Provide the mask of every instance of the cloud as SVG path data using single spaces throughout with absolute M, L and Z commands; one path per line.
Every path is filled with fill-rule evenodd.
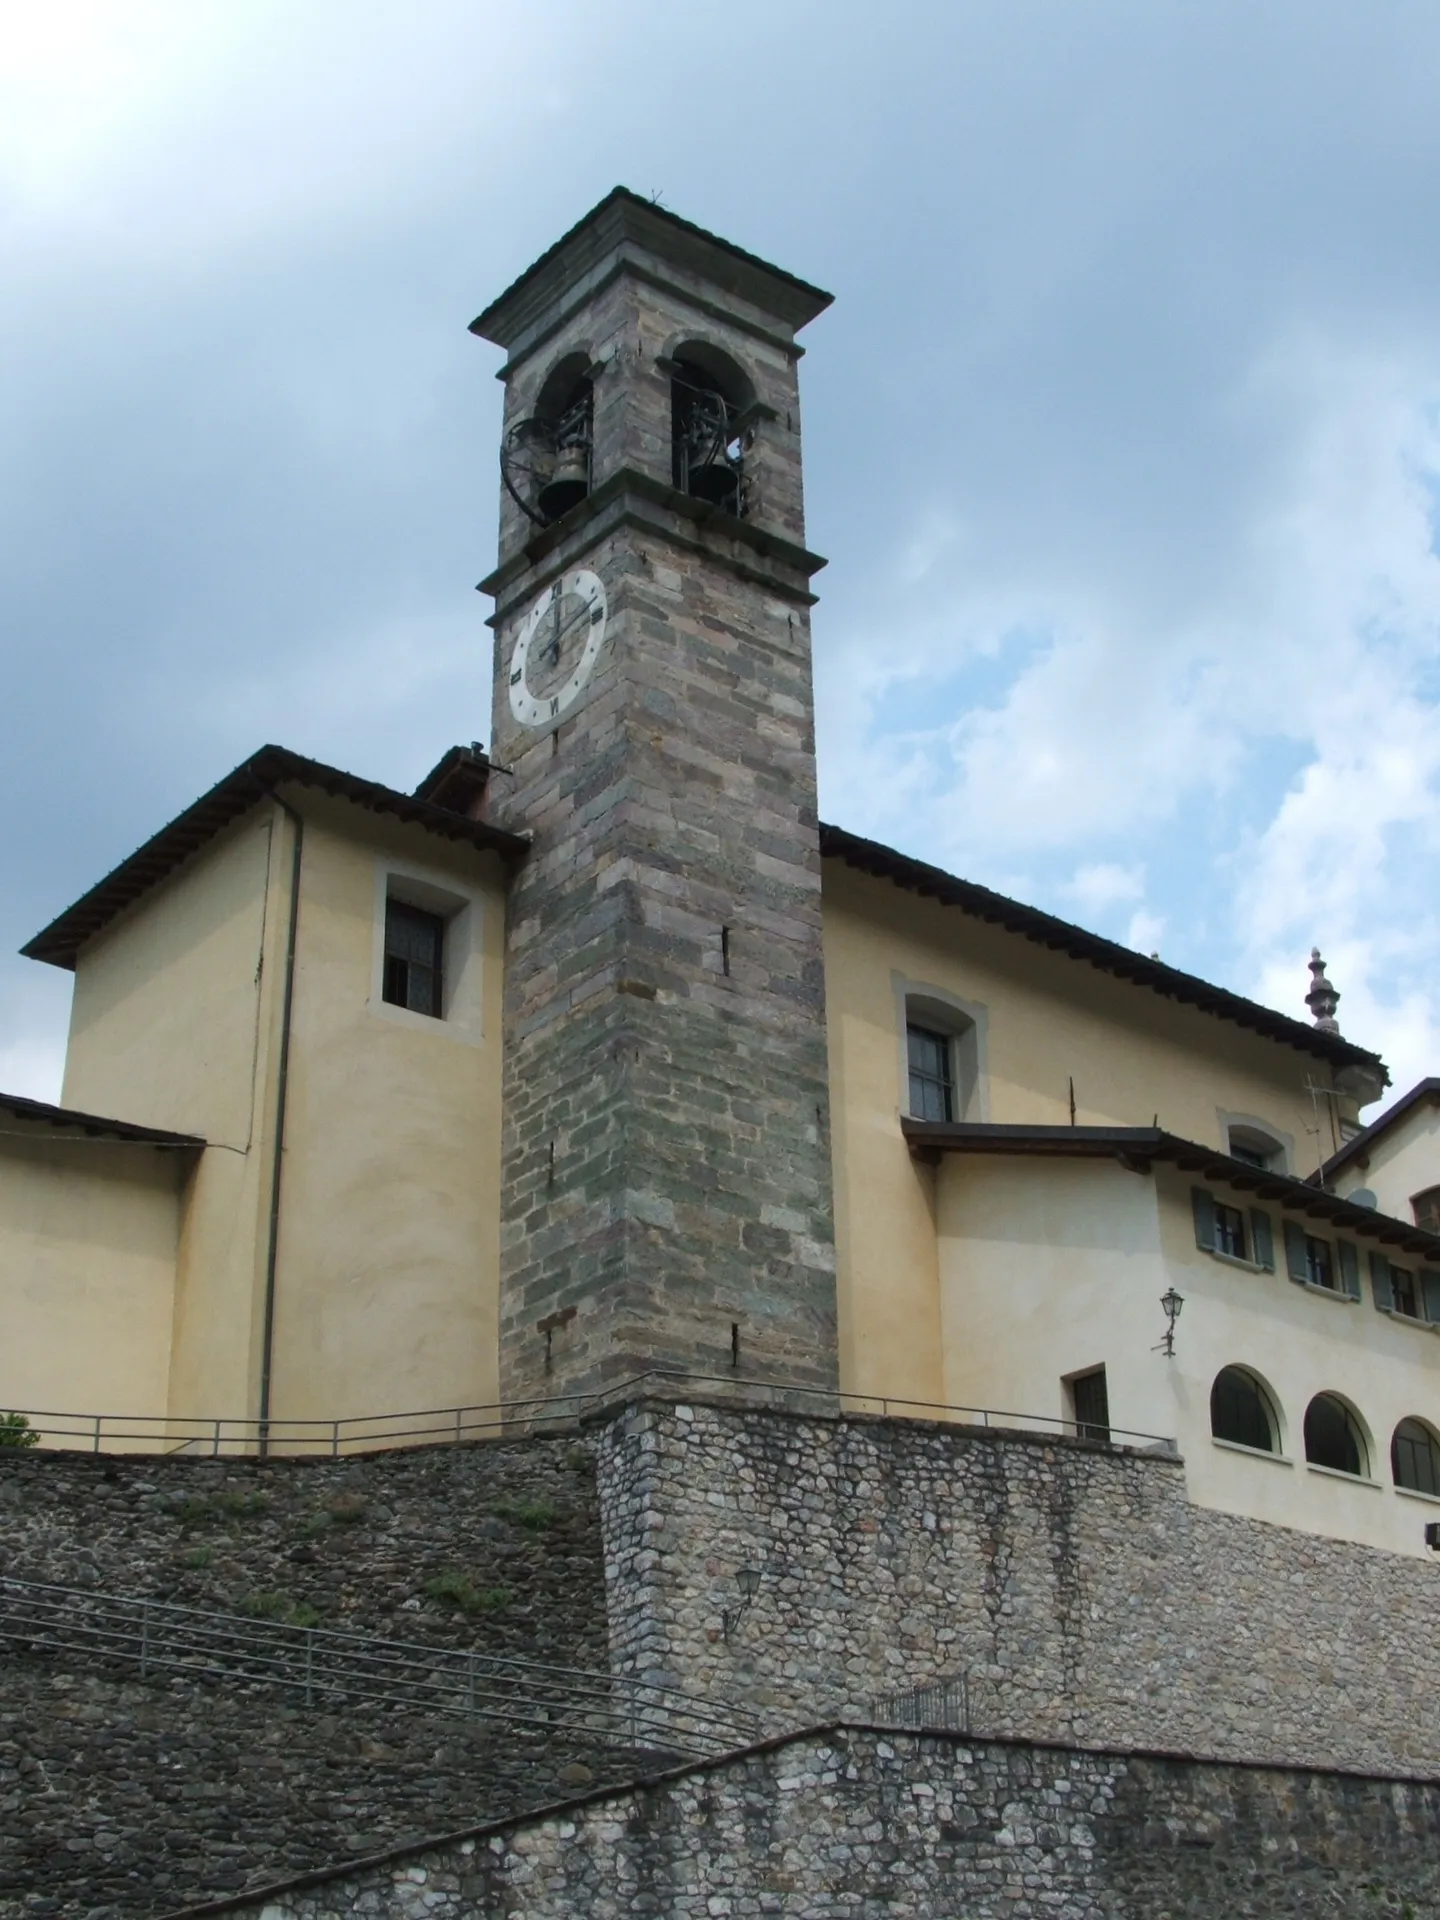
M 1063 890 L 1082 913 L 1099 914 L 1118 904 L 1137 901 L 1143 898 L 1145 888 L 1143 868 L 1123 866 L 1113 862 L 1082 864 Z
M 925 0 L 884 16 L 854 0 L 734 1 L 726 44 L 766 48 L 746 70 L 743 108 L 713 106 L 711 139 L 678 133 L 716 84 L 713 21 L 651 0 L 538 9 L 371 5 L 0 0 L 8 38 L 0 91 L 0 220 L 14 289 L 0 314 L 0 782 L 13 834 L 0 934 L 12 946 L 265 736 L 406 782 L 453 739 L 487 732 L 489 640 L 471 586 L 492 559 L 497 357 L 463 333 L 470 315 L 619 178 L 837 292 L 804 360 L 809 539 L 833 560 L 818 582 L 816 670 L 824 812 L 1073 917 L 1109 919 L 1144 951 L 1164 933 L 1168 958 L 1303 1015 L 1304 957 L 1318 940 L 1335 970 L 1347 1032 L 1393 1051 L 1398 1079 L 1433 1067 L 1440 977 L 1435 510 L 1440 478 L 1440 255 L 1424 244 L 1440 180 L 1431 76 L 1440 64 L 1440 13 L 1426 0 L 1357 13 L 1337 0 L 1179 10 L 1122 0 L 1044 11 Z M 0 959 L 0 1046 L 17 1034 L 53 1061 L 60 1002 L 27 998 L 25 965 Z

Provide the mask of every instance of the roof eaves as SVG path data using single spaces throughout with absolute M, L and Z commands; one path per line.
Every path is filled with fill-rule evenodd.
M 800 296 L 802 307 L 813 317 L 833 302 L 833 296 L 796 275 L 671 212 L 657 202 L 618 184 L 533 261 L 470 323 L 469 332 L 504 345 L 495 331 L 506 311 L 591 227 L 599 225 L 612 210 L 618 210 L 623 220 L 627 209 L 705 246 L 712 247 L 751 270 L 764 275 Z
M 1365 1238 L 1413 1252 L 1440 1265 L 1440 1236 L 1330 1193 L 1301 1178 L 1261 1168 L 1156 1128 L 1017 1125 L 998 1123 L 934 1123 L 902 1118 L 901 1131 L 913 1155 L 934 1161 L 949 1151 L 982 1155 L 1031 1155 L 1035 1157 L 1113 1159 L 1135 1172 L 1148 1172 L 1153 1163 L 1162 1162 L 1295 1212 L 1332 1222 Z
M 427 831 L 514 859 L 522 857 L 529 847 L 527 839 L 308 758 L 283 747 L 268 745 L 240 764 L 124 860 L 20 949 L 25 956 L 73 970 L 80 947 L 238 818 L 283 785 L 307 787 L 422 827 Z
M 207 1144 L 203 1137 L 150 1127 L 69 1109 L 21 1096 L 0 1093 L 0 1112 L 12 1118 L 64 1130 L 79 1130 L 91 1136 L 104 1136 L 131 1143 L 152 1145 L 163 1148 L 202 1148 Z
M 1358 1160 L 1363 1160 L 1374 1143 L 1418 1106 L 1428 1101 L 1440 1104 L 1440 1077 L 1426 1077 L 1411 1088 L 1378 1117 L 1331 1156 L 1312 1179 L 1317 1183 L 1327 1184 L 1333 1175 Z
M 1303 1023 L 1047 913 L 832 825 L 820 824 L 821 856 L 839 859 L 851 867 L 947 905 L 1120 978 L 1326 1060 L 1338 1067 L 1355 1065 L 1373 1072 L 1389 1085 L 1389 1074 L 1379 1056 L 1336 1035 Z

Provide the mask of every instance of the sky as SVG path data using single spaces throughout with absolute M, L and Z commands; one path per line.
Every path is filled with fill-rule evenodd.
M 467 321 L 616 182 L 833 291 L 803 361 L 809 545 L 828 556 L 814 628 L 822 814 L 1303 1018 L 1309 948 L 1323 948 L 1347 1036 L 1386 1055 L 1398 1089 L 1440 1068 L 1440 247 L 1440 8 L 1425 0 L 888 0 L 671 0 L 509 0 L 0 0 L 0 820 L 0 1090 L 58 1099 L 71 976 L 14 956 L 23 941 L 222 774 L 267 740 L 408 789 L 453 741 L 487 734 L 491 641 L 474 583 L 493 565 L 500 358 Z

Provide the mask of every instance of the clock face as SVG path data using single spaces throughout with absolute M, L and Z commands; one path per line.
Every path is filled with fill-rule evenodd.
M 605 639 L 608 609 L 604 584 L 595 572 L 578 570 L 566 574 L 541 595 L 523 622 L 513 648 L 508 676 L 510 708 L 516 720 L 524 726 L 543 727 L 556 721 L 576 700 L 595 666 Z

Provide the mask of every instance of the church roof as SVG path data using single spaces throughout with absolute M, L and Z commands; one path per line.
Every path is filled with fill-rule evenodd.
M 200 1137 L 93 1115 L 16 1095 L 0 1094 L 0 1115 L 37 1124 L 47 1123 L 57 1130 L 80 1131 L 92 1137 L 105 1137 L 120 1141 L 164 1147 L 202 1147 L 207 1143 Z
M 1254 1197 L 1346 1229 L 1366 1239 L 1397 1246 L 1440 1265 L 1440 1235 L 1340 1197 L 1304 1179 L 1257 1166 L 1154 1127 L 1035 1125 L 970 1122 L 940 1123 L 903 1118 L 900 1126 L 913 1154 L 927 1159 L 949 1152 L 1115 1160 L 1136 1172 L 1148 1172 L 1154 1163 L 1167 1163 L 1184 1173 L 1225 1184 Z
M 313 760 L 276 745 L 267 745 L 244 761 L 65 910 L 20 950 L 25 956 L 73 970 L 81 947 L 235 820 L 283 785 L 317 789 L 379 814 L 386 814 L 442 837 L 511 857 L 523 856 L 528 844 L 525 838 Z
M 539 305 L 610 258 L 625 241 L 713 272 L 720 265 L 737 286 L 795 327 L 804 325 L 832 303 L 832 295 L 622 186 L 616 186 L 513 281 L 470 325 L 470 331 L 507 349 L 534 318 Z
M 822 824 L 820 831 L 822 855 L 954 908 L 1156 993 L 1321 1058 L 1337 1067 L 1358 1066 L 1378 1076 L 1383 1086 L 1390 1078 L 1379 1056 L 1335 1034 L 1287 1016 L 1025 904 L 842 829 Z

